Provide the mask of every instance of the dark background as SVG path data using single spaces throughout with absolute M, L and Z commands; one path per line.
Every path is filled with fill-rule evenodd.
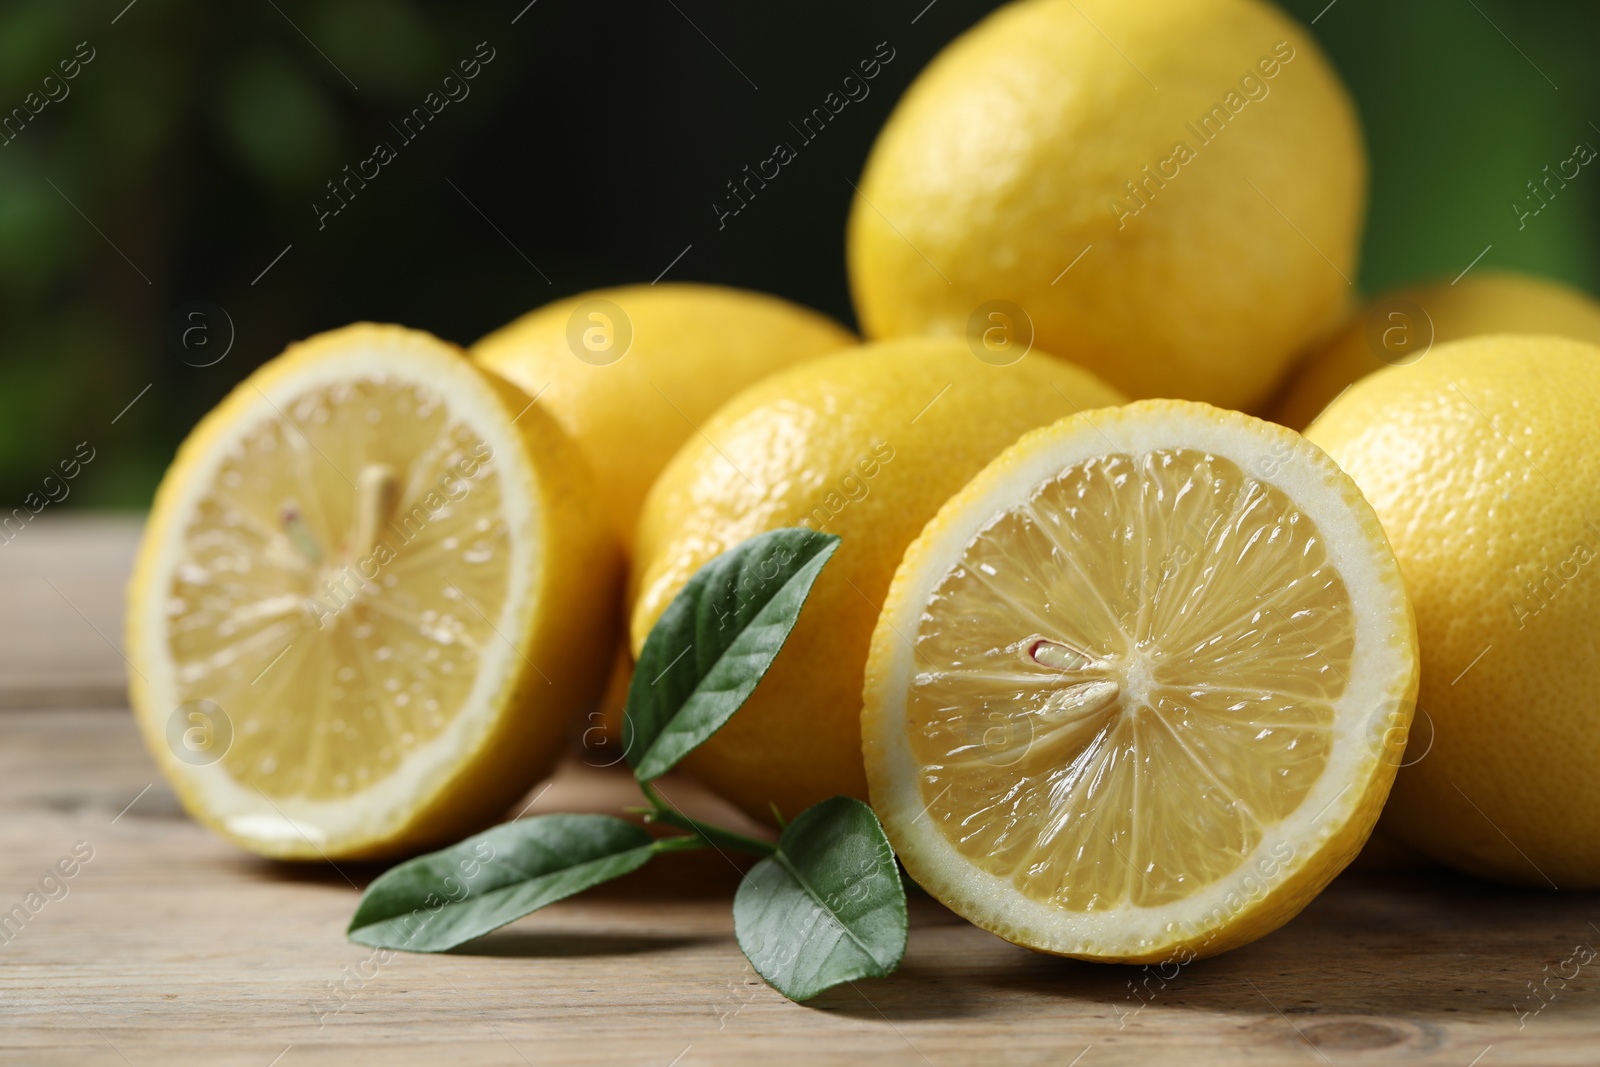
M 997 4 L 976 0 L 754 4 L 720 0 L 466 0 L 226 0 L 15 0 L 0 5 L 0 115 L 8 114 L 86 40 L 96 58 L 0 152 L 0 510 L 9 511 L 84 440 L 96 453 L 61 506 L 144 506 L 183 433 L 237 381 L 292 340 L 358 319 L 398 321 L 464 344 L 545 301 L 591 287 L 655 279 L 681 254 L 666 278 L 729 283 L 777 292 L 853 322 L 843 267 L 843 228 L 851 190 L 878 129 L 901 92 L 935 51 Z M 1357 98 L 1368 137 L 1373 183 L 1361 283 L 1368 292 L 1427 277 L 1452 278 L 1489 245 L 1480 266 L 1519 267 L 1600 288 L 1599 175 L 1591 165 L 1520 231 L 1511 203 L 1583 140 L 1600 148 L 1600 11 L 1577 0 L 1316 0 L 1285 5 L 1320 38 Z M 759 160 L 883 41 L 896 52 L 863 102 L 852 104 L 721 231 L 712 207 L 743 166 Z M 495 51 L 463 101 L 451 104 L 404 148 L 387 125 L 420 104 L 482 41 Z M 399 147 L 399 156 L 321 231 L 313 204 L 381 138 Z M 172 324 L 192 300 L 224 308 L 235 338 L 226 359 L 197 369 L 225 345 L 228 325 L 216 311 L 201 319 L 213 348 L 175 345 Z

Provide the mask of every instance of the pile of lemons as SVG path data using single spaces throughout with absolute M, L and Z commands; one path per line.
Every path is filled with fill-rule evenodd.
M 970 920 L 1031 948 L 1091 958 L 1149 960 L 1215 953 L 1287 921 L 1357 854 L 1379 819 L 1416 852 L 1492 878 L 1565 888 L 1600 885 L 1600 802 L 1585 783 L 1599 757 L 1600 355 L 1600 305 L 1552 282 L 1488 272 L 1355 302 L 1367 166 L 1348 93 L 1307 31 L 1263 0 L 1017 0 L 948 46 L 913 83 L 876 141 L 848 222 L 848 271 L 865 343 L 829 318 L 768 295 L 672 283 L 592 291 L 540 308 L 463 350 L 413 330 L 358 324 L 297 345 L 247 379 L 190 435 L 158 493 L 131 589 L 127 629 L 133 703 L 151 748 L 193 814 L 248 849 L 286 858 L 394 857 L 449 841 L 498 818 L 554 766 L 576 733 L 614 738 L 633 659 L 656 619 L 701 565 L 757 533 L 801 525 L 842 537 L 785 647 L 745 707 L 684 766 L 757 820 L 784 819 L 835 793 L 870 799 L 909 874 Z M 226 744 L 192 745 L 193 722 L 226 731 Z

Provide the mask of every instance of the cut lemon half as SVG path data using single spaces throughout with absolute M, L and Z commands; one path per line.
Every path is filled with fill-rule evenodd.
M 240 384 L 187 438 L 158 491 L 130 585 L 126 630 L 131 700 L 145 740 L 190 813 L 248 849 L 280 858 L 375 857 L 405 853 L 455 838 L 498 817 L 558 760 L 570 717 L 596 698 L 610 659 L 620 563 L 574 449 L 539 406 L 441 340 L 399 327 L 356 325 L 293 346 Z
M 1149 401 L 1080 414 L 1024 436 L 947 503 L 907 551 L 875 629 L 864 689 L 863 748 L 873 804 L 910 875 L 957 913 L 1015 943 L 1056 954 L 1124 962 L 1182 961 L 1238 946 L 1275 929 L 1299 911 L 1356 854 L 1377 819 L 1402 753 L 1419 679 L 1414 622 L 1394 557 L 1372 509 L 1331 459 L 1291 430 L 1196 402 Z

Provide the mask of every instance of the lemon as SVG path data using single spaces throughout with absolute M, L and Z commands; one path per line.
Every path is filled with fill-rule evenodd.
M 1051 953 L 1124 962 L 1181 961 L 1245 944 L 1292 918 L 1355 855 L 1375 824 L 1395 773 L 1417 686 L 1416 634 L 1399 571 L 1376 517 L 1350 480 L 1320 451 L 1281 427 L 1193 402 L 1150 401 L 1074 416 L 1023 437 L 948 501 L 905 553 L 874 632 L 866 673 L 861 729 L 872 803 L 910 875 L 955 912 L 1015 943 Z
M 160 486 L 137 558 L 125 618 L 131 701 L 146 743 L 190 813 L 240 845 L 268 856 L 303 859 L 390 856 L 449 841 L 501 815 L 562 753 L 570 710 L 596 698 L 612 648 L 620 557 L 593 499 L 582 459 L 551 418 L 508 384 L 474 367 L 456 347 L 402 327 L 356 325 L 299 343 L 243 381 L 188 437 Z
M 1355 113 L 1343 86 L 1309 34 L 1275 8 L 1255 0 L 1024 0 L 1004 6 L 946 48 L 906 91 L 872 150 L 848 224 L 848 262 L 857 311 L 868 337 L 966 333 L 1013 321 L 1034 331 L 1040 348 L 1081 364 L 1132 396 L 1184 397 L 1238 408 L 1267 401 L 1297 352 L 1336 325 L 1346 310 L 1365 204 L 1366 158 Z
M 768 374 L 807 358 L 855 344 L 856 338 L 829 317 L 767 294 L 709 285 L 668 283 L 595 290 L 548 304 L 481 339 L 471 348 L 476 361 L 533 395 L 577 443 L 597 476 L 595 490 L 620 544 L 631 548 L 644 495 L 672 454 L 724 400 Z M 623 640 L 603 699 L 581 734 L 583 747 L 620 742 L 622 711 L 633 665 Z
M 960 340 L 910 339 L 852 349 L 780 372 L 730 400 L 672 459 L 645 502 L 632 574 L 632 642 L 636 656 L 653 622 L 698 568 L 716 555 L 765 530 L 802 525 L 841 536 L 840 547 L 820 575 L 784 648 L 740 712 L 683 764 L 708 785 L 756 819 L 772 821 L 774 807 L 789 820 L 812 804 L 837 794 L 866 797 L 858 731 L 862 672 L 878 608 L 905 547 L 950 494 L 1024 431 L 1075 411 L 1119 403 L 1120 395 L 1076 367 L 1037 352 L 1004 367 L 979 360 Z
M 1486 271 L 1467 278 L 1398 290 L 1374 299 L 1356 313 L 1333 341 L 1300 365 L 1271 409 L 1272 420 L 1295 429 L 1303 429 L 1328 403 L 1353 382 L 1387 365 L 1403 365 L 1426 357 L 1432 345 L 1489 333 L 1541 333 L 1600 343 L 1600 305 L 1582 292 L 1552 280 L 1509 272 Z
M 478 341 L 471 350 L 479 364 L 505 377 L 539 402 L 578 444 L 596 475 L 600 502 L 621 544 L 631 546 L 642 500 L 666 461 L 727 398 L 766 375 L 804 359 L 855 344 L 855 337 L 828 317 L 773 296 L 717 286 L 669 283 L 597 290 L 547 304 Z
M 1323 412 L 1307 431 L 1358 482 L 1389 533 L 1417 614 L 1423 666 L 1414 743 L 1394 789 L 1384 824 L 1422 853 L 1475 874 L 1531 885 L 1588 888 L 1600 886 L 1600 799 L 1591 782 L 1600 757 L 1600 649 L 1594 636 L 1600 606 L 1600 401 L 1600 347 L 1550 336 L 1494 335 L 1442 345 L 1416 364 L 1382 370 L 1359 381 Z

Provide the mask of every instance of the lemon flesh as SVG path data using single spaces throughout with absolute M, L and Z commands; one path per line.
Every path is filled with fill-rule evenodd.
M 560 744 L 563 694 L 596 687 L 605 657 L 578 671 L 553 659 L 542 642 L 540 613 L 555 610 L 549 552 L 572 536 L 555 526 L 600 528 L 598 516 L 574 516 L 569 493 L 551 485 L 555 431 L 518 393 L 475 369 L 453 348 L 411 331 L 360 326 L 303 344 L 246 381 L 188 441 L 162 487 L 146 536 L 129 602 L 134 701 L 148 741 L 192 811 L 247 847 L 280 856 L 372 855 L 399 851 L 500 813 L 554 758 Z M 575 627 L 601 639 L 603 609 Z M 608 586 L 606 565 L 596 560 L 595 581 Z M 526 769 L 504 766 L 520 749 Z
M 482 461 L 490 449 L 432 391 L 415 383 L 373 373 L 303 392 L 288 406 L 283 419 L 267 418 L 224 456 L 183 533 L 187 559 L 173 572 L 168 609 L 177 701 L 210 699 L 225 707 L 256 697 L 282 712 L 246 717 L 237 725 L 245 737 L 222 760 L 233 780 L 273 797 L 340 798 L 391 774 L 407 754 L 429 744 L 456 718 L 477 678 L 483 652 L 495 642 L 491 620 L 504 609 L 512 552 L 499 471 Z M 345 482 L 344 470 L 369 483 L 405 478 L 398 499 L 417 503 L 412 515 L 385 516 L 376 544 L 357 540 L 362 487 Z M 430 486 L 451 503 L 430 515 L 419 499 Z M 330 413 L 354 404 L 363 417 L 333 422 Z
M 862 728 L 873 801 L 912 875 L 966 917 L 1031 947 L 1094 958 L 1162 959 L 1179 950 L 1205 955 L 1261 935 L 1291 916 L 1352 857 L 1378 817 L 1410 714 L 1418 670 L 1410 614 L 1392 557 L 1369 509 L 1328 459 L 1286 430 L 1201 405 L 1156 402 L 1072 418 L 1026 437 L 950 502 L 906 555 L 874 639 Z

